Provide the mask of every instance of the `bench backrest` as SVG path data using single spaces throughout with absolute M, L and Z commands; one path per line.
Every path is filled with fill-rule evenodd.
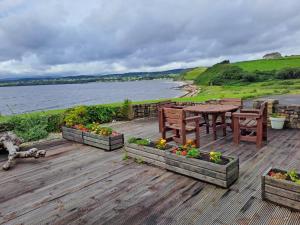
M 243 103 L 242 99 L 236 98 L 225 98 L 220 100 L 219 99 L 219 104 L 226 105 L 230 105 L 239 106 L 241 109 L 243 105 Z

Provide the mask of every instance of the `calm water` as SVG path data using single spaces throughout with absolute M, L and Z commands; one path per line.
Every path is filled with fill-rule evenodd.
M 83 104 L 87 105 L 103 103 L 120 102 L 127 98 L 135 101 L 153 99 L 168 98 L 180 96 L 185 92 L 173 88 L 182 84 L 183 83 L 166 80 L 150 80 L 148 81 L 116 82 L 103 82 L 80 84 L 49 85 L 33 86 L 5 87 L 0 87 L 0 110 L 1 114 L 23 113 L 28 112 L 64 108 L 76 105 Z

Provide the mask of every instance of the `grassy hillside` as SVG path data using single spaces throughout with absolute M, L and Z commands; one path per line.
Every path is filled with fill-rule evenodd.
M 197 67 L 182 74 L 182 79 L 185 80 L 194 80 L 208 68 L 205 67 Z
M 179 101 L 204 101 L 212 99 L 233 98 L 251 99 L 263 96 L 277 95 L 288 94 L 300 94 L 300 79 L 295 79 L 293 80 L 287 80 L 283 81 L 277 80 L 262 82 L 253 83 L 245 85 L 235 85 L 213 86 L 200 86 L 200 92 L 197 96 L 193 97 L 189 97 L 177 99 Z
M 251 72 L 257 70 L 263 71 L 278 70 L 285 68 L 300 67 L 300 56 L 293 56 L 291 57 L 286 57 L 279 59 L 271 59 L 267 60 L 265 59 L 249 61 L 246 61 L 234 63 L 231 64 L 238 66 L 244 70 L 247 71 Z
M 245 81 L 264 81 L 274 79 L 276 72 L 280 71 L 286 68 L 300 68 L 300 56 L 294 56 L 290 57 L 285 57 L 281 59 L 273 59 L 265 60 L 267 59 L 248 61 L 239 62 L 228 64 L 217 64 L 209 68 L 199 75 L 195 80 L 196 83 L 202 85 L 208 85 L 212 83 L 218 77 L 226 73 L 223 77 L 226 76 L 230 79 L 230 75 L 232 74 L 232 76 L 237 75 L 238 73 L 247 75 Z M 238 77 L 237 77 L 236 80 L 243 79 Z M 190 73 L 197 73 L 192 70 Z M 224 84 L 228 84 L 226 81 Z

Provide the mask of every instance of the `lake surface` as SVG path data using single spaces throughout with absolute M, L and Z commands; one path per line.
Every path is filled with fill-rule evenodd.
M 86 105 L 117 102 L 120 102 L 127 98 L 136 101 L 165 98 L 170 98 L 177 97 L 184 94 L 185 92 L 174 88 L 184 84 L 181 82 L 176 82 L 169 80 L 146 80 L 142 81 L 118 82 L 100 82 L 80 84 L 47 85 L 31 86 L 0 87 L 0 114 L 16 114 L 37 111 L 65 108 L 82 104 Z

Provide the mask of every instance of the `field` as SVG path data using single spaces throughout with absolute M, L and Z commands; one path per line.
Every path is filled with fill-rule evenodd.
M 272 81 L 260 82 L 246 85 L 242 85 L 218 86 L 208 86 L 200 85 L 201 91 L 197 96 L 178 99 L 178 101 L 203 101 L 211 99 L 231 98 L 236 98 L 249 99 L 264 96 L 272 95 L 291 94 L 300 94 L 300 79 L 296 79 L 294 80 L 284 81 L 280 81 L 276 80 Z
M 238 66 L 246 71 L 252 72 L 253 71 L 257 70 L 264 71 L 279 70 L 285 68 L 300 67 L 300 56 L 295 56 L 293 57 L 285 57 L 281 59 L 267 59 L 269 60 L 263 59 L 259 60 L 247 61 L 232 63 L 232 65 L 234 65 Z

